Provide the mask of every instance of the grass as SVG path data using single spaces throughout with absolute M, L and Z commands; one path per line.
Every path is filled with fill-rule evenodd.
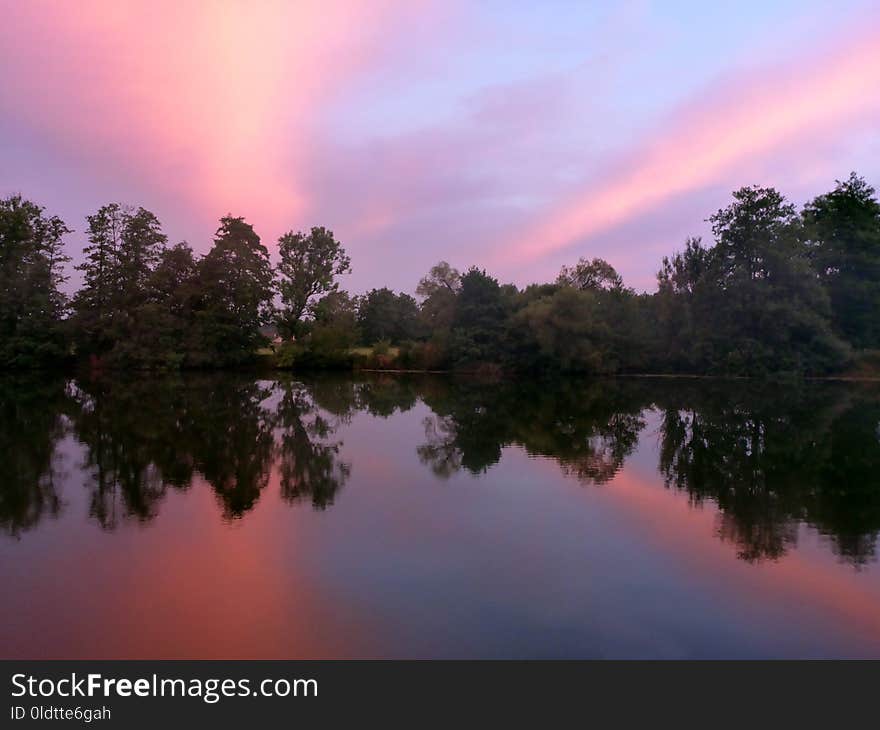
M 354 355 L 358 355 L 367 357 L 371 357 L 373 354 L 373 347 L 356 347 L 350 349 L 350 353 Z M 400 347 L 390 347 L 387 352 L 387 356 L 391 358 L 395 358 L 399 357 Z

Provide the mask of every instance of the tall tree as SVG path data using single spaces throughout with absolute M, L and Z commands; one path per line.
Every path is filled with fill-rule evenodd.
M 707 321 L 705 314 L 698 311 L 699 307 L 712 299 L 704 295 L 707 288 L 714 285 L 708 272 L 711 265 L 711 251 L 704 246 L 700 237 L 691 237 L 686 240 L 684 250 L 663 258 L 661 268 L 657 275 L 658 290 L 652 299 L 652 313 L 656 321 L 655 341 L 651 344 L 655 351 L 655 362 L 660 363 L 661 368 L 688 371 L 698 369 L 696 364 L 703 355 L 701 348 L 706 333 L 697 331 L 698 324 Z
M 710 342 L 712 366 L 729 372 L 754 373 L 777 371 L 822 372 L 840 365 L 847 356 L 845 345 L 832 334 L 829 322 L 829 304 L 827 296 L 809 263 L 799 220 L 792 206 L 773 188 L 747 187 L 734 192 L 732 204 L 710 217 L 716 244 L 711 253 L 710 275 L 713 284 L 704 291 L 702 331 Z
M 46 215 L 43 208 L 16 195 L 0 200 L 0 367 L 25 367 L 46 364 L 65 355 L 66 348 L 60 325 L 67 302 L 58 287 L 65 280 L 62 267 L 67 258 L 63 253 L 63 236 L 70 232 L 60 218 Z
M 122 306 L 129 308 L 139 305 L 148 298 L 148 282 L 167 242 L 167 237 L 163 232 L 158 218 L 151 212 L 141 207 L 135 209 L 123 209 L 122 228 L 117 255 L 119 296 Z
M 350 260 L 340 242 L 335 239 L 332 231 L 322 227 L 313 227 L 308 234 L 290 231 L 279 238 L 278 288 L 284 306 L 277 319 L 278 327 L 288 336 L 299 335 L 299 325 L 314 303 L 323 296 L 337 290 L 336 278 L 351 271 Z
M 229 215 L 221 218 L 212 249 L 199 263 L 199 273 L 203 289 L 203 300 L 199 315 L 199 325 L 206 350 L 214 359 L 215 363 L 238 363 L 251 359 L 263 338 L 258 329 L 270 319 L 273 279 L 268 252 L 251 225 L 242 218 Z
M 786 264 L 802 255 L 798 236 L 796 210 L 776 189 L 751 186 L 741 188 L 733 193 L 733 202 L 725 208 L 719 210 L 709 218 L 716 241 L 714 260 L 723 285 L 728 285 L 769 279 L 780 271 Z
M 875 191 L 864 179 L 852 173 L 846 181 L 838 181 L 834 190 L 816 198 L 804 207 L 803 219 L 815 266 L 831 298 L 833 322 L 836 331 L 855 346 L 861 348 L 880 348 L 880 208 Z
M 456 304 L 450 348 L 453 360 L 459 364 L 487 362 L 498 362 L 502 344 L 507 315 L 501 288 L 497 280 L 473 266 L 461 279 L 461 288 Z
M 119 291 L 119 274 L 118 259 L 125 214 L 122 206 L 116 202 L 102 207 L 94 214 L 87 217 L 88 243 L 83 250 L 84 260 L 75 268 L 82 272 L 83 282 L 73 301 L 76 317 L 77 343 L 80 352 L 104 352 L 112 346 L 112 324 L 114 301 Z
M 139 365 L 162 368 L 176 368 L 188 365 L 209 365 L 213 360 L 204 350 L 196 324 L 196 314 L 201 306 L 201 285 L 197 263 L 189 246 L 184 242 L 161 250 L 156 264 L 144 286 L 145 298 L 135 309 L 133 318 L 136 324 L 124 339 L 116 342 L 112 352 L 118 359 Z
M 84 260 L 77 268 L 83 272 L 83 284 L 74 301 L 79 348 L 84 352 L 104 355 L 115 349 L 128 350 L 129 341 L 139 335 L 138 309 L 149 299 L 148 281 L 166 243 L 167 239 L 156 216 L 142 207 L 135 208 L 114 203 L 102 207 L 93 215 L 87 217 L 89 242 L 84 251 Z

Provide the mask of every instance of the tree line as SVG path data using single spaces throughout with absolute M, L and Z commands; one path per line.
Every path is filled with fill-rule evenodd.
M 69 299 L 62 292 L 68 262 L 63 241 L 71 231 L 62 220 L 16 194 L 0 202 L 0 367 L 25 368 L 77 361 L 110 368 L 214 368 L 249 364 L 273 338 L 273 362 L 280 367 L 349 367 L 363 365 L 389 368 L 580 372 L 600 374 L 646 372 L 744 374 L 840 372 L 880 347 L 880 207 L 873 187 L 855 173 L 798 210 L 774 189 L 754 186 L 737 189 L 729 205 L 710 216 L 712 241 L 689 238 L 681 250 L 661 260 L 654 293 L 636 293 L 604 259 L 584 259 L 563 268 L 555 281 L 517 288 L 473 266 L 464 273 L 441 261 L 416 286 L 415 296 L 381 287 L 355 297 L 340 288 L 340 278 L 351 271 L 350 257 L 331 231 L 321 226 L 280 236 L 276 265 L 252 225 L 242 217 L 223 216 L 208 254 L 198 257 L 187 243 L 170 245 L 157 217 L 147 209 L 111 203 L 87 218 L 87 243 L 79 265 L 83 286 Z

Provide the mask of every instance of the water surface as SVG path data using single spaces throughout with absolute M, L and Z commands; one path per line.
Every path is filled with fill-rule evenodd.
M 258 379 L 228 375 L 69 380 L 27 377 L 0 378 L 0 586 L 0 656 L 7 658 L 702 657 L 880 657 L 880 573 L 876 559 L 880 517 L 880 390 L 865 385 L 732 383 L 668 380 L 566 380 L 538 383 L 399 376 Z

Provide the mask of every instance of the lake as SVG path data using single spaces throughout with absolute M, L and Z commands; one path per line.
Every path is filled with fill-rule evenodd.
M 0 656 L 7 658 L 653 658 L 880 657 L 880 570 L 876 559 L 880 523 L 880 387 L 863 384 L 644 379 L 517 381 L 398 375 L 269 378 L 225 374 L 64 380 L 32 376 L 0 378 L 0 586 Z

